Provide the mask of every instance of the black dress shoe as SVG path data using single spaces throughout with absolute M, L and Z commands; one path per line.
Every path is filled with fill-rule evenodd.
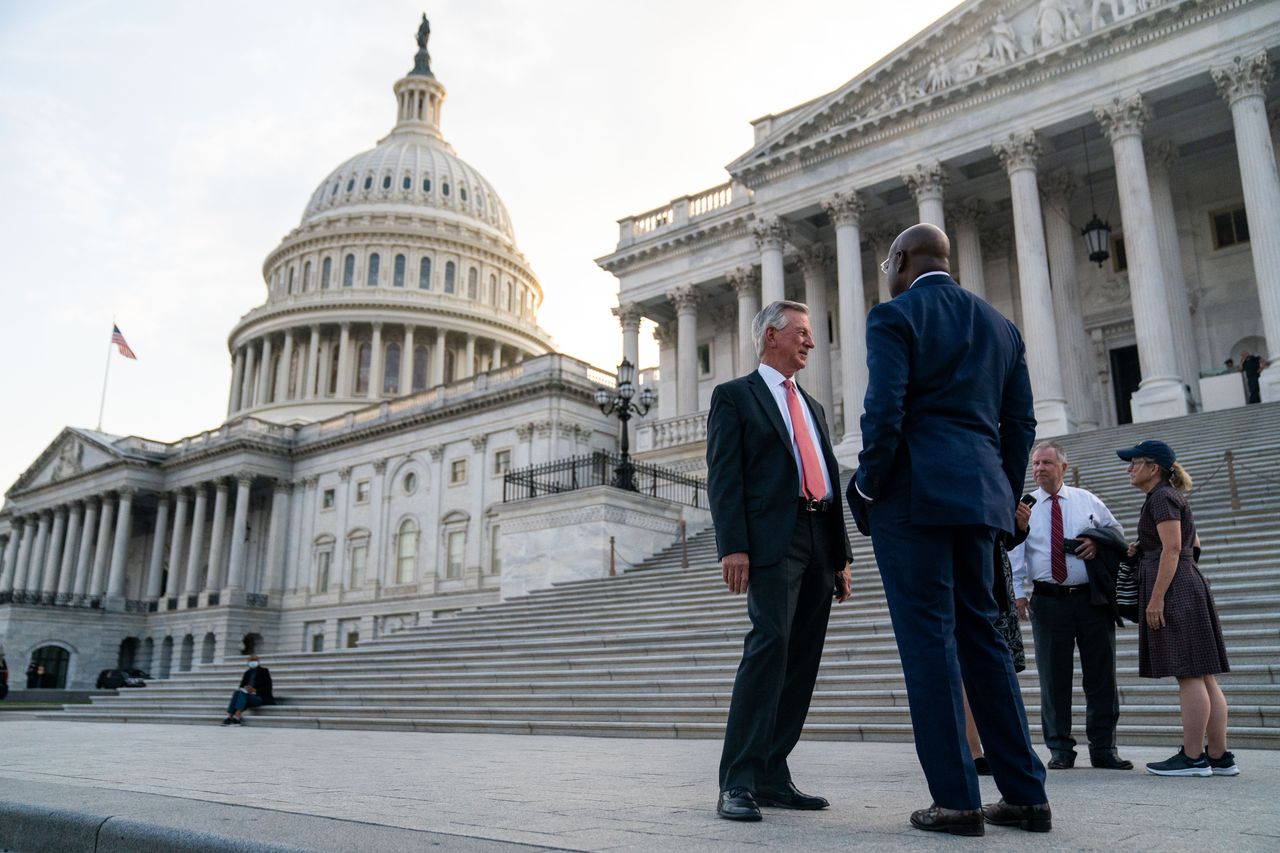
M 1092 767 L 1101 769 L 1120 770 L 1130 770 L 1134 768 L 1133 762 L 1121 758 L 1114 752 L 1106 753 L 1091 754 L 1090 760 Z
M 1076 753 L 1054 753 L 1048 765 L 1048 769 L 1070 769 L 1074 767 L 1076 758 Z
M 993 775 L 989 761 L 985 756 L 978 756 L 973 759 L 974 766 L 978 775 L 988 776 Z
M 762 817 L 759 807 L 751 792 L 745 788 L 732 788 L 720 793 L 717 806 L 717 814 L 724 819 L 740 821 L 760 821 Z
M 1027 806 L 1013 805 L 1002 799 L 998 803 L 982 806 L 981 812 L 987 822 L 999 826 L 1016 826 L 1029 832 L 1050 832 L 1052 827 L 1051 807 L 1048 803 Z
M 829 800 L 819 796 L 807 795 L 799 791 L 792 782 L 787 782 L 785 786 L 780 788 L 758 787 L 755 793 L 756 802 L 761 806 L 801 810 L 818 810 L 828 808 Z
M 964 836 L 983 836 L 985 832 L 982 810 L 958 810 L 942 808 L 935 805 L 929 808 L 913 812 L 910 819 L 911 824 L 918 829 L 929 831 L 946 832 L 950 834 Z

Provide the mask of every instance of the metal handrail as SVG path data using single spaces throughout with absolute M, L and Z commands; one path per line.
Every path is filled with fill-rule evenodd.
M 507 472 L 504 478 L 503 501 L 507 502 L 530 499 L 598 486 L 619 487 L 619 482 L 627 482 L 618 472 L 624 466 L 629 466 L 631 482 L 635 485 L 629 491 L 693 507 L 707 507 L 706 484 L 704 480 L 654 465 L 635 462 L 620 455 L 600 451 L 587 455 L 581 455 Z

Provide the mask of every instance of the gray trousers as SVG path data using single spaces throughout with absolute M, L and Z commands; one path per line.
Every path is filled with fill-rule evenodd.
M 1076 741 L 1072 736 L 1072 695 L 1075 649 L 1079 649 L 1086 710 L 1085 728 L 1091 755 L 1115 753 L 1119 700 L 1116 678 L 1116 626 L 1108 611 L 1089 604 L 1087 592 L 1060 597 L 1034 595 L 1031 603 L 1036 665 L 1040 682 L 1043 741 L 1054 755 L 1074 754 Z

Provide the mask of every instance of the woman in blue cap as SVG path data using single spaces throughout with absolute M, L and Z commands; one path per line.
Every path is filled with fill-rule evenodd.
M 1174 451 L 1164 442 L 1149 440 L 1116 452 L 1128 464 L 1130 483 L 1147 494 L 1138 523 L 1138 541 L 1130 550 L 1138 556 L 1139 626 L 1139 675 L 1146 678 L 1177 677 L 1183 730 L 1183 747 L 1168 760 L 1146 764 L 1149 773 L 1166 776 L 1233 776 L 1239 773 L 1233 754 L 1226 749 L 1227 701 L 1214 676 L 1229 670 L 1222 633 L 1212 594 L 1193 557 L 1198 541 L 1194 519 L 1185 496 L 1192 488 L 1191 476 L 1177 463 Z

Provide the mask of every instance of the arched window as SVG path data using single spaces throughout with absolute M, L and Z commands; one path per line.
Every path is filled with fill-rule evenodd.
M 446 197 L 450 196 L 450 185 L 447 181 L 443 181 L 441 187 L 442 195 Z
M 467 193 L 467 189 L 464 187 L 460 187 L 460 199 L 462 202 L 466 202 L 468 197 Z
M 467 294 L 468 298 L 474 300 L 478 299 L 478 270 L 473 267 L 468 269 L 468 285 Z
M 426 346 L 418 346 L 414 348 L 413 359 L 412 382 L 412 392 L 415 393 L 425 390 L 427 386 L 427 365 L 428 351 Z
M 431 193 L 431 179 L 428 177 L 424 177 L 422 187 L 423 193 Z
M 445 275 L 444 292 L 450 294 L 454 293 L 456 288 L 456 264 L 452 261 L 448 261 L 445 267 Z
M 407 190 L 411 189 L 412 183 L 412 179 L 409 175 L 404 175 L 402 183 L 402 189 Z
M 420 289 L 431 290 L 432 286 L 431 276 L 432 272 L 432 263 L 430 257 L 424 256 L 420 260 L 420 265 L 418 285 Z
M 191 671 L 194 654 L 194 638 L 192 634 L 188 634 L 183 637 L 181 642 L 179 664 L 179 671 L 186 672 Z
M 320 289 L 329 289 L 330 285 L 332 268 L 332 259 L 329 257 L 324 257 L 322 264 Z
M 211 664 L 214 662 L 216 650 L 216 637 L 212 632 L 208 632 L 203 636 L 200 660 L 201 664 Z
M 299 374 L 301 362 L 300 356 L 301 352 L 300 349 L 295 347 L 292 352 L 290 357 L 289 374 L 287 382 L 286 395 L 286 399 L 296 399 L 298 396 Z
M 382 394 L 399 395 L 399 381 L 401 361 L 401 347 L 399 343 L 392 342 L 385 346 L 384 373 L 382 388 Z
M 304 265 L 303 270 L 301 292 L 307 292 L 310 287 L 310 283 L 312 264 L 310 260 L 307 260 Z
M 352 287 L 354 280 L 355 263 L 355 259 L 353 254 L 347 254 L 344 259 L 343 266 L 343 274 L 342 287 Z
M 354 190 L 355 180 L 356 179 L 352 178 L 348 182 L 346 188 L 346 192 L 350 193 Z
M 397 254 L 394 259 L 393 272 L 393 287 L 404 287 L 405 279 L 406 259 L 403 254 Z
M 340 182 L 336 181 L 332 188 L 331 193 L 331 198 L 336 195 L 340 187 Z
M 172 636 L 166 636 L 162 642 L 157 676 L 162 679 L 166 679 L 170 677 L 174 641 Z
M 496 304 L 496 298 L 497 282 L 496 275 L 491 274 L 489 278 L 486 292 L 485 301 L 488 304 Z
M 417 571 L 418 529 L 412 520 L 406 519 L 400 525 L 397 532 L 396 555 L 396 572 L 395 583 L 400 584 L 412 583 L 416 577 Z
M 363 189 L 367 191 L 367 190 L 371 189 L 373 180 L 372 176 L 366 176 L 365 181 L 364 179 Z
M 384 190 L 390 188 L 392 179 L 390 175 L 385 175 L 382 182 L 382 187 Z
M 288 270 L 287 281 L 287 293 L 292 295 L 294 287 L 294 278 L 295 268 L 291 265 Z
M 513 286 L 512 282 L 509 281 L 504 284 L 503 291 L 503 310 L 509 313 L 512 309 L 512 302 Z
M 380 255 L 377 253 L 372 253 L 369 258 L 367 274 L 367 285 L 371 287 L 377 286 L 379 277 L 380 267 Z
M 372 348 L 369 342 L 360 343 L 358 350 L 356 384 L 355 392 L 359 395 L 367 394 L 369 388 Z

